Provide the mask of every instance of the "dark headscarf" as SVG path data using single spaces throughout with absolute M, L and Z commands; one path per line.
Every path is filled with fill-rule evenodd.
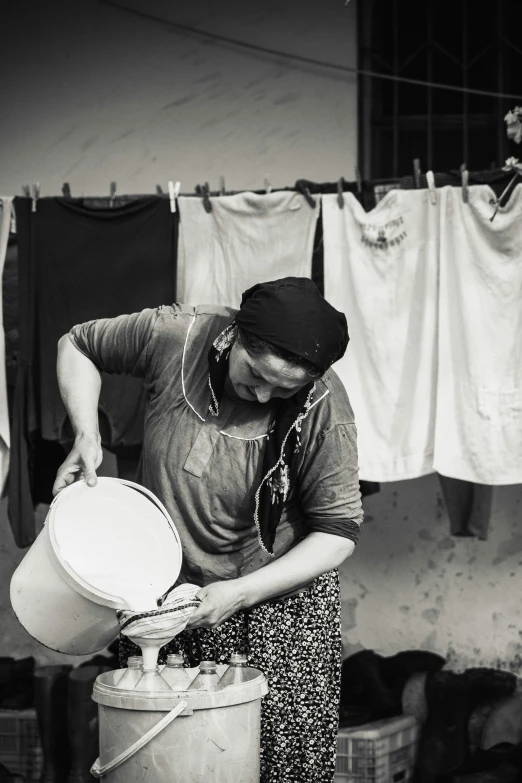
M 305 359 L 323 372 L 344 355 L 349 340 L 346 317 L 334 308 L 323 298 L 315 284 L 308 278 L 287 277 L 280 280 L 257 284 L 243 294 L 241 306 L 233 322 L 218 337 L 209 351 L 209 384 L 212 397 L 209 410 L 212 415 L 218 415 L 220 401 L 226 382 L 230 352 L 237 335 L 237 326 L 283 350 Z M 272 555 L 276 531 L 291 484 L 295 479 L 292 462 L 300 447 L 300 433 L 302 424 L 312 405 L 317 383 L 312 381 L 290 398 L 279 400 L 272 427 L 267 438 L 263 461 L 263 479 L 255 495 L 254 517 L 261 546 Z
M 288 352 L 307 360 L 323 372 L 344 355 L 349 341 L 347 322 L 344 313 L 338 311 L 325 300 L 314 283 L 308 278 L 287 277 L 279 280 L 258 284 L 244 292 L 240 308 L 235 320 L 239 327 Z

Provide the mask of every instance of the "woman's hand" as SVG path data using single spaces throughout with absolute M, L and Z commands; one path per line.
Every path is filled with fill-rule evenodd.
M 187 629 L 199 627 L 210 628 L 216 628 L 224 622 L 236 612 L 244 607 L 244 599 L 238 581 L 233 579 L 225 581 L 214 582 L 202 588 L 196 595 L 201 599 L 201 603 L 191 616 L 187 625 Z
M 75 441 L 74 446 L 64 462 L 58 470 L 55 482 L 53 488 L 53 495 L 57 495 L 63 489 L 83 477 L 89 486 L 95 486 L 97 482 L 96 470 L 102 462 L 103 457 L 103 453 L 99 437 L 94 437 L 78 436 Z

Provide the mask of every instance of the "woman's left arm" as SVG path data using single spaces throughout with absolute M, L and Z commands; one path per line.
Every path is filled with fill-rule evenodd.
M 312 532 L 284 555 L 256 571 L 235 580 L 242 597 L 243 604 L 247 608 L 308 584 L 313 579 L 341 565 L 344 560 L 352 554 L 356 544 L 350 539 L 321 532 Z
M 306 455 L 307 467 L 301 471 L 300 500 L 307 522 L 309 534 L 286 553 L 258 570 L 233 580 L 212 583 L 201 589 L 198 594 L 202 602 L 190 619 L 188 628 L 201 626 L 215 628 L 236 612 L 305 586 L 318 576 L 339 566 L 354 551 L 353 528 L 361 523 L 363 515 L 359 489 L 355 425 L 350 422 L 332 428 L 314 440 Z M 334 530 L 344 530 L 349 536 L 335 534 Z M 333 532 L 322 532 L 329 527 Z
M 339 566 L 354 551 L 355 543 L 347 538 L 320 532 L 312 532 L 283 556 L 250 574 L 235 579 L 212 583 L 201 589 L 197 594 L 203 601 L 191 617 L 187 628 L 200 627 L 215 628 L 237 611 L 248 608 L 285 593 L 303 587 L 318 576 Z

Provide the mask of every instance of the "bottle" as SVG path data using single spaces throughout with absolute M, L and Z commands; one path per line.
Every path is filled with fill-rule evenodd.
M 183 691 L 187 690 L 190 684 L 190 677 L 184 666 L 184 662 L 183 655 L 177 654 L 169 654 L 167 657 L 167 661 L 166 665 L 162 671 L 161 675 L 173 690 L 179 691 Z
M 228 667 L 220 679 L 218 685 L 218 689 L 220 690 L 230 685 L 239 684 L 246 681 L 247 656 L 243 654 L 233 653 L 230 658 Z
M 217 690 L 217 685 L 219 681 L 219 676 L 217 673 L 217 665 L 215 661 L 201 661 L 199 668 L 199 672 L 191 683 L 188 689 L 196 689 L 208 691 L 213 691 Z
M 128 658 L 126 670 L 117 682 L 117 687 L 122 689 L 133 690 L 135 687 L 142 674 L 142 656 L 129 656 Z

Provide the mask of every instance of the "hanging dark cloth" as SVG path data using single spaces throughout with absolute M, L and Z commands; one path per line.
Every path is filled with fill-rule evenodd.
M 484 485 L 458 479 L 447 477 L 437 474 L 450 524 L 450 535 L 457 537 L 475 537 L 481 540 L 487 540 L 489 531 L 493 496 L 493 487 L 489 485 Z
M 11 464 L 8 489 L 9 499 L 9 517 L 17 545 L 26 547 L 35 539 L 34 510 L 36 486 L 30 472 L 39 442 L 49 441 L 70 446 L 73 435 L 59 391 L 56 373 L 57 341 L 76 324 L 95 319 L 112 317 L 174 302 L 175 295 L 178 213 L 171 213 L 168 199 L 155 196 L 117 202 L 111 208 L 98 200 L 49 198 L 38 199 L 36 212 L 31 211 L 31 198 L 15 198 L 19 254 L 19 288 L 20 350 L 13 402 Z M 100 402 L 102 444 L 111 451 L 138 449 L 142 441 L 145 393 L 141 379 L 103 374 Z
M 2 295 L 3 325 L 5 337 L 5 361 L 8 407 L 11 414 L 19 351 L 19 327 L 18 304 L 18 247 L 15 234 L 10 234 L 8 244 L 2 279 Z
M 324 253 L 323 226 L 322 211 L 320 208 L 318 219 L 317 219 L 313 245 L 311 278 L 317 287 L 322 296 L 324 296 Z

